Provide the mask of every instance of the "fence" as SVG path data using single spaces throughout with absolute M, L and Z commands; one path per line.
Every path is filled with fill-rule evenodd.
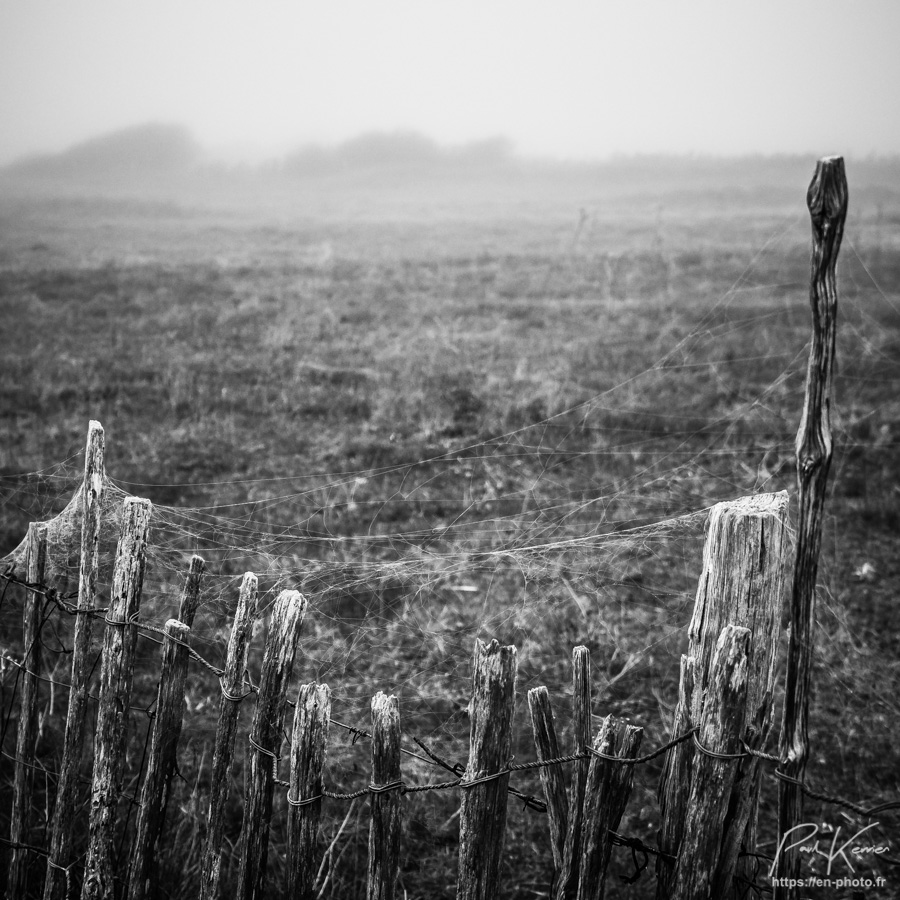
M 368 871 L 369 897 L 392 897 L 400 859 L 401 794 L 432 790 L 460 790 L 459 897 L 497 897 L 510 777 L 517 771 L 540 768 L 557 877 L 555 897 L 601 897 L 612 844 L 630 792 L 633 766 L 671 752 L 662 788 L 666 837 L 657 852 L 661 882 L 672 885 L 671 896 L 693 896 L 694 882 L 729 884 L 737 873 L 738 857 L 756 802 L 758 757 L 750 754 L 765 742 L 770 724 L 777 619 L 785 584 L 787 496 L 781 492 L 718 505 L 712 513 L 691 637 L 692 681 L 683 680 L 676 740 L 651 753 L 638 757 L 643 730 L 609 715 L 592 736 L 590 656 L 583 646 L 573 651 L 575 711 L 570 753 L 561 753 L 547 688 L 534 688 L 528 695 L 537 752 L 536 762 L 508 765 L 517 665 L 516 648 L 478 642 L 474 653 L 469 764 L 449 781 L 411 785 L 401 780 L 401 724 L 397 699 L 379 693 L 372 699 L 372 782 L 353 793 L 338 794 L 323 787 L 331 702 L 328 685 L 303 685 L 294 705 L 288 782 L 277 779 L 289 679 L 307 602 L 297 591 L 282 591 L 272 612 L 258 686 L 248 690 L 244 683 L 248 641 L 256 611 L 257 578 L 249 573 L 244 577 L 223 670 L 218 670 L 189 648 L 190 622 L 199 592 L 203 564 L 196 556 L 187 575 L 180 616 L 165 625 L 158 694 L 127 879 L 128 898 L 146 897 L 184 705 L 184 686 L 189 657 L 212 668 L 222 685 L 200 897 L 217 897 L 227 774 L 235 750 L 238 706 L 255 692 L 256 708 L 251 730 L 238 881 L 238 897 L 264 897 L 268 835 L 275 787 L 285 790 L 289 806 L 289 895 L 310 898 L 321 859 L 316 830 L 323 801 L 372 797 Z M 130 705 L 131 654 L 138 629 L 148 629 L 139 612 L 148 502 L 129 497 L 125 508 L 109 606 L 68 605 L 75 597 L 55 597 L 38 583 L 43 528 L 31 528 L 28 558 L 32 597 L 42 594 L 87 623 L 101 618 L 105 623 L 91 795 L 89 843 L 81 897 L 112 897 L 116 892 L 112 863 L 119 827 L 113 816 L 121 785 L 125 715 Z M 34 850 L 20 839 L 27 834 L 27 795 L 17 791 L 9 895 L 21 889 L 21 855 Z M 63 846 L 58 838 L 48 851 L 45 896 L 61 896 L 71 890 L 74 863 L 53 848 Z M 40 670 L 33 653 L 23 660 L 23 697 L 32 696 Z M 73 810 L 61 809 L 60 788 L 53 823 L 72 821 Z M 27 776 L 27 734 L 16 767 Z M 21 734 L 34 716 L 23 703 Z M 99 446 L 100 429 L 94 422 L 90 441 Z M 84 664 L 75 645 L 73 672 Z M 31 620 L 39 605 L 30 602 L 24 609 Z M 87 547 L 82 562 L 89 567 L 94 547 Z M 694 823 L 684 841 L 685 822 Z
M 509 794 L 546 813 L 554 868 L 553 900 L 601 898 L 614 843 L 656 858 L 657 897 L 734 897 L 757 885 L 756 816 L 763 766 L 774 761 L 781 786 L 780 835 L 801 821 L 807 751 L 806 713 L 819 522 L 831 451 L 828 411 L 834 340 L 834 264 L 847 203 L 842 160 L 820 161 L 809 196 L 814 229 L 812 296 L 815 329 L 804 412 L 797 444 L 800 497 L 797 561 L 793 576 L 787 691 L 779 755 L 764 752 L 772 732 L 777 636 L 791 568 L 787 494 L 767 494 L 716 505 L 710 519 L 671 742 L 640 756 L 643 729 L 610 715 L 593 735 L 590 656 L 583 646 L 573 650 L 573 733 L 557 735 L 549 690 L 538 686 L 527 693 L 537 758 L 532 762 L 509 764 L 517 668 L 516 647 L 477 641 L 473 659 L 468 762 L 463 768 L 419 744 L 427 758 L 454 777 L 418 785 L 402 780 L 401 711 L 396 698 L 379 693 L 371 700 L 371 730 L 351 729 L 372 739 L 371 781 L 354 792 L 340 793 L 325 788 L 327 739 L 332 720 L 330 688 L 322 684 L 304 684 L 293 702 L 286 696 L 308 601 L 297 591 L 282 591 L 271 615 L 258 685 L 248 684 L 245 672 L 258 599 L 257 576 L 245 574 L 222 670 L 193 649 L 189 638 L 202 587 L 203 561 L 195 556 L 188 571 L 178 617 L 159 628 L 139 619 L 150 503 L 130 496 L 124 503 L 109 606 L 98 606 L 97 580 L 104 467 L 104 434 L 98 422 L 90 423 L 81 496 L 82 534 L 78 591 L 62 596 L 45 585 L 46 527 L 29 528 L 23 572 L 6 571 L 5 582 L 25 587 L 22 658 L 14 661 L 21 678 L 6 896 L 25 897 L 28 854 L 45 856 L 44 900 L 73 895 L 80 878 L 82 897 L 138 900 L 153 894 L 154 868 L 182 723 L 189 662 L 212 670 L 221 687 L 200 883 L 203 900 L 218 897 L 225 839 L 229 777 L 238 738 L 240 704 L 255 694 L 240 837 L 237 895 L 242 900 L 269 895 L 267 858 L 275 788 L 286 792 L 288 807 L 287 894 L 292 897 L 311 898 L 323 857 L 318 838 L 323 803 L 371 798 L 366 894 L 372 898 L 394 898 L 401 855 L 402 794 L 429 791 L 459 791 L 458 898 L 493 898 L 501 893 L 500 877 Z M 46 848 L 29 843 L 30 799 L 36 770 L 37 685 L 42 676 L 40 630 L 56 609 L 75 617 L 65 740 Z M 115 872 L 116 844 L 129 829 L 115 818 L 122 787 L 137 632 L 161 634 L 160 679 L 127 872 Z M 665 755 L 659 794 L 661 821 L 657 848 L 616 833 L 631 792 L 633 768 Z M 73 838 L 82 820 L 78 797 L 90 680 L 89 649 L 96 620 L 104 626 L 84 866 L 73 854 Z M 516 772 L 539 769 L 544 802 L 526 796 L 509 782 Z M 277 778 L 287 708 L 293 707 L 287 781 Z M 784 851 L 772 871 L 789 879 L 797 873 L 798 854 Z M 776 881 L 775 896 L 795 895 Z

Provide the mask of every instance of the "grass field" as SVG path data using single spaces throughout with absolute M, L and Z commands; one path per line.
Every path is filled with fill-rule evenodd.
M 293 680 L 330 683 L 336 720 L 366 728 L 369 700 L 378 689 L 398 694 L 405 729 L 452 762 L 466 759 L 471 652 L 476 636 L 514 643 L 520 650 L 515 759 L 535 758 L 523 695 L 536 684 L 549 686 L 561 731 L 569 721 L 571 647 L 585 643 L 593 653 L 596 715 L 615 713 L 644 726 L 646 749 L 668 739 L 700 559 L 705 509 L 717 501 L 794 486 L 793 441 L 799 419 L 809 338 L 807 186 L 813 159 L 738 163 L 642 161 L 603 168 L 521 167 L 478 177 L 411 180 L 396 173 L 287 181 L 248 174 L 150 192 L 55 190 L 5 183 L 0 218 L 0 303 L 4 335 L 0 413 L 0 554 L 13 553 L 30 521 L 59 512 L 77 485 L 88 419 L 99 419 L 107 430 L 109 487 L 154 501 L 154 545 L 145 586 L 144 617 L 161 623 L 171 612 L 190 552 L 200 551 L 210 567 L 194 646 L 219 664 L 241 573 L 257 570 L 268 603 L 283 585 L 302 589 L 312 601 Z M 834 459 L 824 535 L 811 724 L 810 782 L 822 790 L 873 805 L 900 796 L 897 741 L 900 452 L 900 199 L 895 165 L 850 162 L 851 207 L 841 259 Z M 186 720 L 159 874 L 162 897 L 195 896 L 218 690 L 200 671 L 191 673 Z M 408 898 L 454 896 L 458 796 L 446 793 L 407 796 L 401 886 Z M 553 874 L 545 818 L 512 802 L 503 881 L 509 898 L 545 897 Z M 365 806 L 327 808 L 323 834 L 331 854 L 321 897 L 362 896 L 368 823 Z M 656 844 L 658 761 L 639 770 L 620 832 Z M 329 781 L 339 789 L 354 790 L 368 779 L 368 747 L 335 728 L 329 750 Z M 650 871 L 629 887 L 630 852 L 615 849 L 608 897 L 653 896 Z M 154 696 L 157 646 L 141 639 L 135 705 L 147 706 Z M 765 778 L 760 819 L 761 853 L 774 851 L 776 787 Z M 49 769 L 57 763 L 62 724 L 58 694 L 40 744 Z M 276 805 L 271 877 L 284 876 L 284 797 Z M 0 613 L 5 649 L 22 652 L 12 591 Z M 811 802 L 810 820 L 854 830 L 863 819 Z M 137 716 L 126 791 L 137 790 L 146 719 Z M 873 832 L 900 857 L 896 809 Z M 441 770 L 407 757 L 409 780 L 442 781 Z M 241 766 L 234 777 L 232 841 L 238 839 Z M 11 708 L 14 669 L 3 669 L 3 705 Z M 0 816 L 7 817 L 11 776 L 6 767 Z M 516 787 L 539 795 L 538 778 L 522 777 Z M 55 652 L 58 676 L 65 681 L 68 656 Z M 62 556 L 54 577 L 72 586 Z M 64 622 L 51 645 L 68 640 Z

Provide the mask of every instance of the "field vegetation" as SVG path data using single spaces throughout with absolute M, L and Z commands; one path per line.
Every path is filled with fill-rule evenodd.
M 205 169 L 136 185 L 123 173 L 106 185 L 16 170 L 0 184 L 0 299 L 4 336 L 0 414 L 0 552 L 13 561 L 28 522 L 60 513 L 78 485 L 88 419 L 106 428 L 111 523 L 105 546 L 105 591 L 122 493 L 149 497 L 155 506 L 142 617 L 159 624 L 172 614 L 190 553 L 200 552 L 209 567 L 193 646 L 220 665 L 241 573 L 256 570 L 267 608 L 280 587 L 297 587 L 311 599 L 293 682 L 324 681 L 333 688 L 335 720 L 366 729 L 369 699 L 379 690 L 398 694 L 408 750 L 414 735 L 453 764 L 466 759 L 471 655 L 475 637 L 514 643 L 520 652 L 515 759 L 535 758 L 523 695 L 538 683 L 549 686 L 561 734 L 569 725 L 571 647 L 584 643 L 593 655 L 596 715 L 618 714 L 645 728 L 644 747 L 655 748 L 670 737 L 679 666 L 700 565 L 705 512 L 713 503 L 760 491 L 794 490 L 793 440 L 799 422 L 809 336 L 807 215 L 803 199 L 815 160 L 622 160 L 603 166 L 521 163 L 493 144 L 441 165 L 303 154 L 270 170 Z M 851 207 L 839 269 L 840 306 L 834 417 L 835 451 L 823 544 L 811 724 L 813 786 L 871 805 L 900 796 L 897 535 L 900 524 L 900 196 L 896 163 L 850 160 Z M 192 670 L 176 780 L 159 860 L 160 897 L 195 897 L 219 686 L 200 669 Z M 401 885 L 408 898 L 455 897 L 457 793 L 407 795 Z M 364 801 L 325 808 L 321 897 L 363 896 L 368 822 Z M 509 898 L 546 897 L 553 876 L 546 817 L 511 801 L 503 877 Z M 368 782 L 369 746 L 335 726 L 328 750 L 328 785 L 350 791 Z M 640 768 L 620 832 L 655 845 L 659 760 Z M 654 863 L 633 885 L 631 853 L 615 849 L 609 897 L 652 897 Z M 52 772 L 61 749 L 64 699 L 48 690 L 39 755 Z M 79 539 L 72 523 L 56 532 L 51 579 L 62 590 L 78 582 L 71 551 Z M 134 704 L 146 708 L 155 696 L 159 647 L 141 637 Z M 70 623 L 56 613 L 46 641 L 51 672 L 65 682 Z M 20 596 L 11 588 L 0 611 L 4 654 L 21 654 Z M 138 791 L 148 718 L 135 715 L 125 792 Z M 774 851 L 776 784 L 764 778 L 759 852 Z M 286 802 L 278 796 L 270 864 L 275 882 L 284 877 Z M 403 778 L 421 783 L 444 780 L 442 769 L 408 755 Z M 851 828 L 865 822 L 810 800 L 810 820 Z M 897 810 L 884 812 L 874 833 L 900 856 Z M 233 777 L 231 841 L 239 840 L 243 770 L 241 754 Z M 3 664 L 3 720 L 14 722 L 16 668 Z M 0 820 L 8 816 L 11 768 L 4 762 Z M 522 776 L 513 786 L 539 797 L 538 778 Z M 2 748 L 14 748 L 14 729 L 6 728 Z M 258 674 L 260 632 L 250 667 Z

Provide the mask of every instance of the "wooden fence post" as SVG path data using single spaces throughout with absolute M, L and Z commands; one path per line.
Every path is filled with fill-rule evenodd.
M 60 766 L 54 810 L 50 830 L 50 844 L 44 888 L 44 900 L 60 900 L 68 890 L 70 858 L 76 811 L 76 794 L 83 742 L 90 670 L 88 656 L 92 640 L 93 611 L 96 605 L 102 502 L 105 478 L 104 461 L 104 432 L 99 422 L 90 421 L 86 447 L 84 479 L 82 487 L 82 523 L 79 589 L 74 629 L 69 697 L 62 759 Z
M 473 785 L 463 788 L 460 811 L 460 837 L 457 900 L 495 900 L 499 895 L 499 872 L 506 827 L 506 799 L 509 773 L 478 783 L 482 779 L 503 771 L 509 763 L 511 725 L 514 713 L 517 654 L 514 646 L 501 647 L 495 639 L 486 645 L 478 639 L 475 647 L 472 698 L 469 705 L 470 723 L 470 752 L 463 783 Z
M 205 561 L 197 554 L 192 556 L 179 603 L 178 621 L 191 628 L 200 602 L 200 592 L 202 577 L 205 570 Z M 161 816 L 159 828 L 162 828 L 168 806 L 173 779 L 176 769 L 176 752 L 182 724 L 182 717 L 179 717 L 176 725 L 178 732 L 174 738 L 165 742 L 162 748 L 161 765 L 163 774 L 164 794 L 161 803 Z M 155 896 L 158 892 L 158 867 L 152 867 L 150 871 L 151 879 L 151 891 Z
M 682 660 L 682 677 L 675 719 L 676 737 L 700 724 L 705 700 L 712 686 L 712 660 L 722 628 L 730 624 L 750 629 L 752 636 L 748 654 L 747 712 L 743 740 L 753 749 L 758 749 L 768 737 L 771 725 L 775 665 L 781 610 L 786 589 L 789 536 L 787 519 L 788 501 L 786 492 L 753 496 L 715 505 L 710 515 L 701 575 L 689 635 L 688 657 Z M 735 779 L 731 810 L 719 835 L 722 843 L 720 873 L 725 881 L 715 883 L 723 898 L 732 890 L 731 881 L 742 846 L 751 838 L 759 784 L 759 759 L 750 756 L 737 764 L 739 777 Z M 660 786 L 661 822 L 659 845 L 664 852 L 677 857 L 684 836 L 688 802 L 696 756 L 692 741 L 680 743 L 670 753 Z M 657 895 L 661 900 L 670 897 L 675 870 L 660 859 L 657 868 L 658 880 Z
M 25 597 L 23 615 L 23 643 L 24 649 L 21 694 L 21 708 L 16 742 L 13 799 L 10 826 L 10 840 L 14 843 L 28 843 L 29 822 L 31 815 L 31 795 L 34 771 L 30 764 L 35 754 L 37 735 L 38 680 L 41 673 L 42 658 L 39 634 L 42 595 L 28 590 Z M 28 527 L 25 558 L 26 580 L 34 584 L 43 584 L 46 557 L 47 529 L 45 524 L 32 523 Z M 25 851 L 14 847 L 10 856 L 6 895 L 13 900 L 27 895 L 27 881 L 28 861 Z
M 127 900 L 141 900 L 148 895 L 150 873 L 163 822 L 163 802 L 181 728 L 184 706 L 184 691 L 187 672 L 189 627 L 173 618 L 166 622 L 162 654 L 161 673 L 146 769 L 131 856 Z
M 396 697 L 379 692 L 373 699 L 371 704 L 373 731 L 372 750 L 373 786 L 385 790 L 373 791 L 371 798 L 371 818 L 368 853 L 367 892 L 368 900 L 393 900 L 400 863 L 400 845 L 402 820 L 400 755 L 401 735 L 399 705 Z
M 564 771 L 561 765 L 543 766 L 539 771 L 547 808 L 555 873 L 558 878 L 562 868 L 564 847 L 568 820 Z M 557 758 L 561 755 L 553 718 L 549 693 L 546 687 L 541 686 L 530 690 L 527 694 L 538 759 L 544 761 Z
M 202 576 L 205 570 L 205 562 L 202 557 L 196 554 L 192 556 L 188 574 L 186 578 L 179 605 L 178 620 L 189 627 L 193 626 L 194 618 L 200 602 L 200 589 Z
M 90 806 L 89 843 L 82 889 L 82 900 L 106 900 L 114 895 L 113 851 L 116 832 L 115 812 L 119 797 L 124 761 L 127 721 L 133 677 L 133 660 L 137 629 L 134 622 L 140 607 L 151 506 L 151 501 L 130 497 L 124 500 L 122 532 L 117 549 L 109 609 L 103 643 L 98 712 L 94 748 L 94 766 Z
M 590 760 L 586 757 L 574 763 L 568 803 L 567 829 L 563 853 L 563 864 L 556 883 L 554 894 L 555 900 L 573 900 L 578 891 L 578 872 L 581 853 L 581 839 L 584 798 Z M 591 743 L 592 726 L 591 717 L 591 671 L 589 650 L 582 645 L 573 649 L 573 753 L 585 752 Z
M 308 684 L 301 687 L 298 696 L 293 723 L 291 744 L 288 836 L 289 848 L 288 894 L 293 900 L 313 900 L 315 880 L 319 863 L 317 841 L 322 802 L 323 772 L 331 710 L 331 694 L 327 685 Z
M 633 779 L 633 764 L 623 764 L 593 756 L 590 761 L 585 793 L 578 892 L 578 900 L 602 900 L 605 892 L 605 881 L 612 848 L 611 831 L 617 829 L 631 792 Z M 603 721 L 593 745 L 594 751 L 622 759 L 633 758 L 638 754 L 644 730 L 609 715 Z
M 697 900 L 725 895 L 715 893 L 714 884 L 723 882 L 730 891 L 732 872 L 720 873 L 722 837 L 739 759 L 724 757 L 741 754 L 748 692 L 750 629 L 726 624 L 717 643 L 711 666 L 710 688 L 705 697 L 696 740 L 703 749 L 694 759 L 690 794 L 687 805 L 687 819 L 691 826 L 685 829 L 675 870 L 672 900 Z
M 808 732 L 809 687 L 815 613 L 815 596 L 825 494 L 832 453 L 832 439 L 830 417 L 832 380 L 836 335 L 837 293 L 835 268 L 848 206 L 848 189 L 843 158 L 836 156 L 819 159 L 807 196 L 812 228 L 810 299 L 813 322 L 813 334 L 808 365 L 805 400 L 796 442 L 799 511 L 796 556 L 792 588 L 789 642 L 780 753 L 784 775 L 802 782 L 809 753 Z M 803 821 L 803 796 L 796 782 L 781 780 L 779 788 L 779 837 Z M 800 879 L 799 850 L 784 850 L 776 861 L 775 878 Z M 775 885 L 775 900 L 798 897 L 798 890 Z
M 270 625 L 263 659 L 256 710 L 249 740 L 250 746 L 247 769 L 245 802 L 242 826 L 240 867 L 236 895 L 240 900 L 261 900 L 265 895 L 264 886 L 275 775 L 281 745 L 287 685 L 291 675 L 300 629 L 307 605 L 306 599 L 297 591 L 282 591 L 276 600 Z
M 244 696 L 243 678 L 247 662 L 247 654 L 257 610 L 258 578 L 248 571 L 243 577 L 232 629 L 226 654 L 226 660 L 221 682 L 222 695 L 214 747 L 211 781 L 211 790 L 206 841 L 201 869 L 200 900 L 217 900 L 222 857 L 225 807 L 241 702 Z
M 178 620 L 170 619 L 165 625 L 166 637 L 163 644 L 161 672 L 147 764 L 131 857 L 128 888 L 128 900 L 140 900 L 153 893 L 157 872 L 152 862 L 163 825 L 173 775 L 175 771 L 177 746 L 181 731 L 184 706 L 184 691 L 189 653 L 187 643 L 200 598 L 200 585 L 206 562 L 199 556 L 193 555 L 179 603 Z

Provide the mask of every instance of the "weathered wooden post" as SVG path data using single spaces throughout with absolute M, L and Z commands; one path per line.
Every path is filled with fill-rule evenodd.
M 323 772 L 331 710 L 331 693 L 327 685 L 308 684 L 301 687 L 296 704 L 291 740 L 288 839 L 289 844 L 288 895 L 293 900 L 313 900 L 315 880 L 319 863 L 317 842 L 322 802 Z
M 541 767 L 539 772 L 547 807 L 554 867 L 557 878 L 562 868 L 565 840 L 568 819 L 565 780 L 563 767 L 559 765 Z M 546 687 L 541 686 L 528 691 L 528 700 L 538 759 L 544 761 L 560 757 L 559 745 L 554 723 L 549 693 Z
M 200 900 L 218 900 L 218 890 L 224 834 L 225 805 L 227 800 L 229 776 L 233 760 L 235 740 L 243 692 L 243 678 L 247 662 L 247 654 L 257 610 L 258 578 L 248 571 L 243 577 L 236 611 L 227 649 L 225 666 L 221 681 L 222 696 L 213 754 L 210 801 L 206 841 L 201 869 Z
M 62 758 L 52 821 L 50 827 L 50 843 L 44 889 L 44 900 L 60 900 L 66 893 L 76 810 L 76 794 L 83 739 L 90 673 L 88 656 L 92 637 L 93 611 L 96 605 L 102 502 L 105 478 L 104 461 L 104 432 L 99 422 L 90 421 L 86 447 L 84 479 L 82 487 L 82 524 L 79 587 L 73 642 L 69 700 Z
M 200 603 L 200 591 L 202 576 L 205 570 L 205 562 L 201 556 L 195 554 L 192 557 L 179 604 L 178 620 L 189 627 L 193 627 L 193 622 Z
M 281 745 L 287 686 L 291 675 L 300 629 L 308 601 L 297 591 L 281 591 L 275 603 L 264 652 L 256 710 L 249 740 L 250 746 L 241 841 L 241 856 L 236 895 L 239 900 L 261 900 L 266 896 L 264 888 L 275 773 Z
M 706 700 L 712 688 L 712 661 L 721 630 L 728 624 L 749 629 L 752 635 L 748 656 L 747 711 L 742 739 L 754 750 L 764 743 L 770 731 L 778 631 L 787 578 L 786 566 L 789 538 L 787 518 L 788 500 L 786 492 L 753 496 L 715 505 L 710 516 L 694 612 L 689 630 L 689 655 L 683 658 L 679 699 L 675 717 L 675 735 L 680 735 L 700 724 Z M 759 759 L 750 756 L 735 764 L 739 776 L 735 780 L 730 812 L 719 835 L 722 844 L 716 887 L 720 896 L 728 896 L 741 847 L 752 833 L 759 783 Z M 692 742 L 683 742 L 670 751 L 660 785 L 661 823 L 658 845 L 666 853 L 677 857 L 684 837 L 696 754 Z M 659 899 L 670 898 L 675 871 L 661 859 L 657 866 Z
M 106 900 L 114 895 L 113 855 L 116 832 L 115 810 L 118 802 L 124 763 L 127 720 L 133 677 L 133 660 L 137 629 L 134 620 L 139 612 L 145 562 L 145 553 L 151 509 L 150 501 L 129 497 L 124 500 L 122 531 L 117 550 L 109 610 L 107 614 L 103 645 L 90 808 L 89 843 L 82 888 L 82 900 Z
M 21 694 L 21 707 L 16 744 L 12 810 L 10 824 L 10 840 L 14 843 L 28 843 L 29 820 L 32 806 L 31 797 L 34 771 L 30 763 L 34 756 L 38 730 L 38 680 L 41 673 L 42 657 L 39 636 L 41 595 L 32 591 L 26 591 L 23 614 L 23 643 L 24 649 Z M 31 523 L 28 527 L 25 558 L 26 580 L 33 584 L 43 584 L 46 557 L 47 533 L 46 524 Z M 10 857 L 6 895 L 10 898 L 26 897 L 27 892 L 27 864 L 26 851 L 13 847 Z
M 373 699 L 371 704 L 373 730 L 372 751 L 372 775 L 371 818 L 368 853 L 367 900 L 393 900 L 400 863 L 400 844 L 402 820 L 400 755 L 401 735 L 399 705 L 396 697 L 379 692 Z
M 162 827 L 164 808 L 163 802 L 181 729 L 184 706 L 184 691 L 187 672 L 189 627 L 173 618 L 166 622 L 159 687 L 149 749 L 146 774 L 142 790 L 129 870 L 128 900 L 142 900 L 149 895 L 149 879 L 157 844 Z
M 690 793 L 686 806 L 689 827 L 685 828 L 675 870 L 672 900 L 704 900 L 730 895 L 732 872 L 726 872 L 724 880 L 720 868 L 722 838 L 737 771 L 737 755 L 741 754 L 749 683 L 750 629 L 726 624 L 717 643 L 711 664 L 709 690 L 704 700 L 696 741 L 702 749 L 694 758 Z M 724 893 L 716 892 L 716 884 L 724 881 Z
M 193 627 L 194 619 L 200 604 L 200 592 L 202 577 L 205 570 L 205 561 L 197 554 L 192 556 L 180 599 L 177 620 L 190 628 Z M 165 817 L 176 767 L 176 755 L 178 740 L 178 736 L 166 742 L 161 749 L 160 762 L 164 787 L 164 794 L 161 804 L 161 816 Z M 150 871 L 151 877 L 151 891 L 155 896 L 158 891 L 158 869 L 154 866 Z M 179 736 L 182 723 L 180 717 L 176 725 Z M 159 827 L 162 828 L 162 819 Z
M 478 639 L 475 646 L 472 698 L 469 705 L 470 723 L 470 749 L 468 763 L 464 776 L 460 813 L 460 840 L 457 900 L 495 900 L 499 895 L 499 871 L 506 826 L 506 799 L 509 774 L 481 781 L 503 771 L 509 763 L 511 726 L 514 712 L 517 654 L 514 646 L 501 647 L 495 639 L 486 645 Z
M 813 324 L 813 334 L 808 365 L 805 400 L 796 442 L 799 506 L 796 557 L 791 595 L 790 632 L 780 750 L 784 775 L 802 782 L 809 753 L 808 734 L 809 687 L 815 613 L 815 595 L 821 539 L 823 505 L 832 455 L 832 438 L 830 418 L 838 298 L 835 271 L 848 205 L 848 189 L 843 158 L 838 156 L 819 159 L 807 196 L 812 228 L 810 295 Z M 803 821 L 803 799 L 798 784 L 781 780 L 779 788 L 779 836 Z M 799 852 L 795 849 L 783 851 L 776 862 L 775 878 L 800 878 Z M 775 885 L 775 900 L 798 897 L 798 890 Z
M 585 792 L 577 900 L 602 900 L 605 892 L 605 881 L 611 853 L 612 843 L 610 832 L 618 827 L 632 789 L 633 765 L 591 756 Z M 638 754 L 644 730 L 612 716 L 607 716 L 603 721 L 593 745 L 594 751 L 619 759 L 632 759 Z
M 567 829 L 563 853 L 563 863 L 557 880 L 554 894 L 555 900 L 571 900 L 576 896 L 578 888 L 578 873 L 581 855 L 582 823 L 585 790 L 590 762 L 587 756 L 573 765 L 568 804 Z M 592 726 L 591 717 L 591 671 L 589 650 L 582 645 L 573 649 L 573 753 L 585 752 L 591 743 Z

